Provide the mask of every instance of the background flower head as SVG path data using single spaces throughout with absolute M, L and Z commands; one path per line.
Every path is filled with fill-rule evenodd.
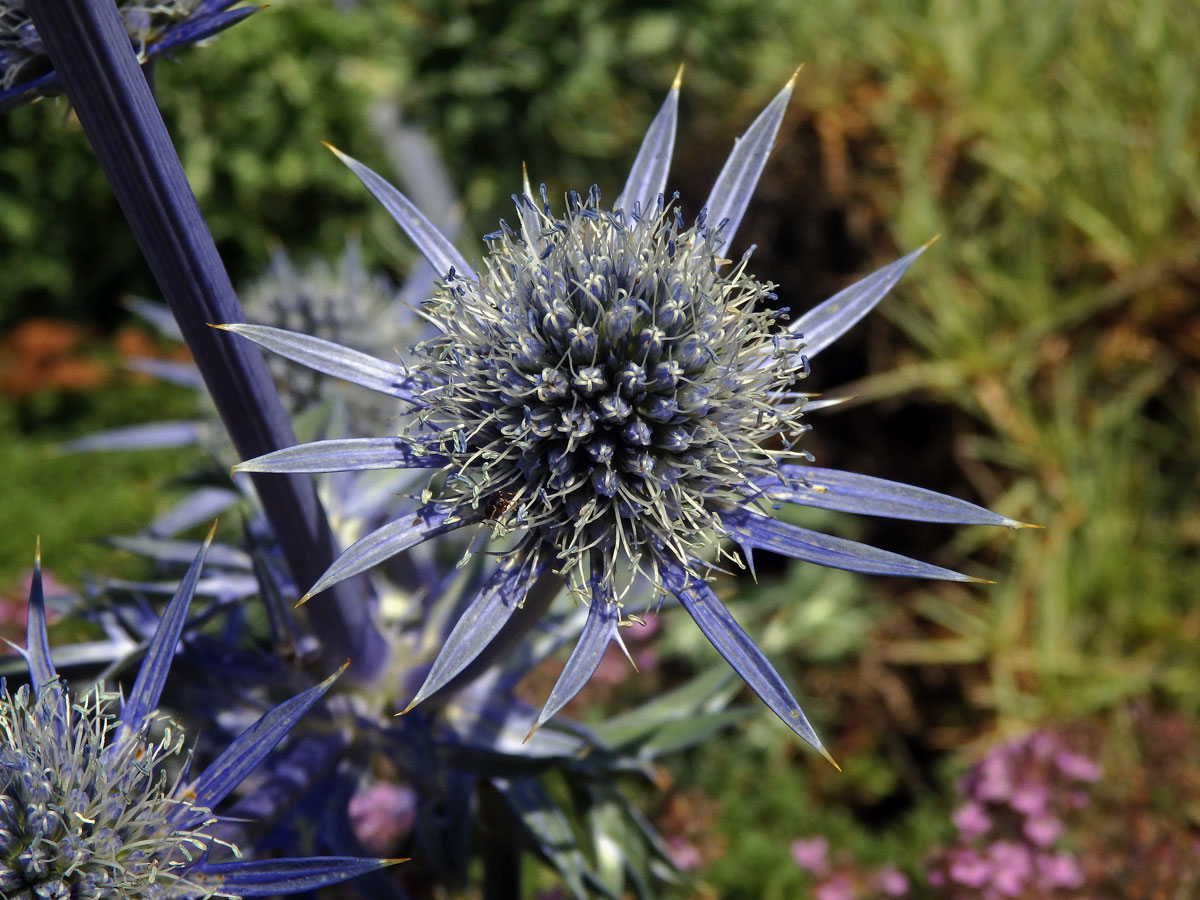
M 52 666 L 46 632 L 40 565 L 35 570 L 30 599 L 26 656 L 30 681 L 13 694 L 0 682 L 0 855 L 0 887 L 5 897 L 99 899 L 115 896 L 151 900 L 216 896 L 231 898 L 306 891 L 380 868 L 387 861 L 347 857 L 250 861 L 209 861 L 223 849 L 240 858 L 238 848 L 214 835 L 218 819 L 211 812 L 258 765 L 295 722 L 330 687 L 336 675 L 265 714 L 229 744 L 201 774 L 191 775 L 183 732 L 170 718 L 155 712 L 205 555 L 202 549 L 167 608 L 127 698 L 98 687 L 73 697 Z

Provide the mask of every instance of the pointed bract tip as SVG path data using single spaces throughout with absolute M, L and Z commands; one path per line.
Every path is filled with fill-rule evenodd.
M 521 742 L 523 745 L 528 742 L 535 733 L 540 727 L 540 724 L 535 722 L 535 723 L 529 730 Z
M 213 323 L 209 322 L 210 323 L 206 323 L 207 326 L 218 330 L 230 330 L 230 326 L 226 324 Z
M 34 564 L 36 568 L 40 569 L 41 563 L 41 547 L 40 534 L 35 537 L 35 559 Z
M 827 750 L 823 746 L 818 750 L 828 762 L 840 773 L 842 770 L 840 766 Z
M 638 667 L 623 640 L 619 634 L 614 634 L 613 638 L 617 643 L 624 656 L 637 674 L 640 674 Z
M 992 585 L 996 584 L 996 581 L 989 579 L 971 576 L 967 576 L 967 582 L 974 583 Z
M 414 699 L 403 709 L 397 713 L 396 713 L 394 717 L 399 717 L 404 715 L 411 711 L 417 704 L 417 701 Z
M 1046 527 L 1036 524 L 1021 522 L 1017 521 L 1015 525 L 1010 527 L 1043 530 Z
M 922 251 L 927 249 L 939 240 L 942 235 L 939 233 L 928 240 L 921 248 Z
M 328 150 L 334 154 L 340 159 L 344 159 L 345 155 L 337 148 L 330 143 L 326 141 L 320 141 Z
M 381 859 L 380 861 L 386 866 L 391 866 L 407 862 L 411 860 L 411 858 L 393 858 L 389 859 Z
M 298 608 L 302 606 L 310 600 L 313 595 L 311 592 L 305 594 L 299 599 L 294 608 Z
M 214 539 L 217 528 L 220 520 L 215 518 L 208 532 L 204 541 L 204 548 L 207 549 L 211 544 Z
M 684 69 L 684 65 L 682 62 L 678 68 L 672 83 L 671 90 L 678 91 L 681 86 Z
M 801 63 L 796 68 L 786 85 L 788 89 L 793 88 L 805 64 Z

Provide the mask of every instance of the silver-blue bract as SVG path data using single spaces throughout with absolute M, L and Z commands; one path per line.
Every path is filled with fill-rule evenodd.
M 311 890 L 387 866 L 389 861 L 348 857 L 242 861 L 236 847 L 215 838 L 213 808 L 227 797 L 281 740 L 300 716 L 330 688 L 336 675 L 271 710 L 230 743 L 200 774 L 192 775 L 183 732 L 156 709 L 208 546 L 207 541 L 166 609 L 127 699 L 98 687 L 73 697 L 57 674 L 50 657 L 39 561 L 35 568 L 30 598 L 26 658 L 30 682 L 11 694 L 0 680 L 0 894 L 9 900 L 164 900 L 168 898 L 255 897 Z M 224 851 L 233 861 L 210 862 Z
M 116 0 L 123 24 L 140 62 L 208 37 L 253 13 L 256 7 L 231 8 L 239 0 Z M 0 0 L 0 112 L 42 96 L 60 93 L 61 86 L 38 33 L 26 11 L 24 0 Z
M 583 685 L 618 632 L 626 589 L 639 576 L 678 599 L 718 651 L 787 725 L 820 750 L 821 744 L 785 683 L 705 583 L 713 564 L 705 550 L 728 538 L 751 561 L 754 548 L 851 571 L 969 581 L 968 576 L 774 520 L 770 510 L 783 502 L 924 521 L 1007 525 L 1019 523 L 962 501 L 879 479 L 809 467 L 807 454 L 795 448 L 804 399 L 793 387 L 814 356 L 872 309 L 922 251 L 916 251 L 860 281 L 788 325 L 762 303 L 774 290 L 748 273 L 750 252 L 734 253 L 736 231 L 769 154 L 793 87 L 794 77 L 736 143 L 695 224 L 688 227 L 664 193 L 676 126 L 678 78 L 647 133 L 622 191 L 610 209 L 594 187 L 584 199 L 572 193 L 561 216 L 526 184 L 517 202 L 517 228 L 501 222 L 481 267 L 472 267 L 403 195 L 367 167 L 339 153 L 442 275 L 442 287 L 422 310 L 439 334 L 417 345 L 403 366 L 298 334 L 241 325 L 224 326 L 278 353 L 412 404 L 413 422 L 400 435 L 301 445 L 242 463 L 241 472 L 306 472 L 398 467 L 437 469 L 421 508 L 356 541 L 309 591 L 311 595 L 437 534 L 477 524 L 513 541 L 496 574 L 462 616 L 413 703 L 428 697 L 460 673 L 519 612 L 526 590 L 548 570 L 558 573 L 590 606 L 583 632 L 537 723 L 544 723 Z

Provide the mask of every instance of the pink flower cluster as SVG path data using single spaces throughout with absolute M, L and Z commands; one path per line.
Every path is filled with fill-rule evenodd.
M 835 868 L 830 859 L 828 841 L 822 836 L 792 841 L 791 854 L 797 866 L 809 873 L 815 881 L 812 897 L 816 900 L 874 900 L 878 898 L 898 898 L 906 896 L 909 888 L 908 878 L 898 869 L 893 866 L 885 866 L 875 871 L 864 873 L 857 871 L 846 865 L 839 865 Z
M 1045 733 L 1036 733 L 997 747 L 967 773 L 957 786 L 964 801 L 951 816 L 958 835 L 953 846 L 936 849 L 925 867 L 930 891 L 919 895 L 947 900 L 1077 900 L 1085 878 L 1077 857 L 1061 844 L 1071 815 L 1090 803 L 1086 787 L 1101 777 L 1099 766 L 1090 759 L 1069 750 L 1058 737 Z M 814 879 L 813 900 L 885 900 L 909 897 L 910 880 L 893 865 L 864 873 L 842 858 L 831 862 L 828 840 L 821 836 L 794 840 L 791 846 L 792 859 Z
M 1100 769 L 1092 760 L 1068 750 L 1057 737 L 1044 733 L 1036 733 L 998 747 L 969 771 L 957 786 L 965 801 L 952 815 L 958 836 L 955 844 L 936 853 L 929 871 L 929 883 L 943 896 L 960 897 L 967 888 L 970 896 L 990 900 L 1067 897 L 1083 885 L 1083 874 L 1076 855 L 1058 845 L 1066 829 L 1063 818 L 1087 805 L 1090 799 L 1084 787 L 1100 779 Z

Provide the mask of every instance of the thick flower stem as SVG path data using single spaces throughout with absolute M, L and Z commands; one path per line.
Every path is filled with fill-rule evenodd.
M 119 203 L 188 344 L 238 452 L 246 459 L 295 443 L 295 437 L 262 359 L 251 345 L 208 325 L 243 321 L 242 311 L 112 0 L 27 0 L 26 6 Z M 255 478 L 257 492 L 297 582 L 302 588 L 314 583 L 336 556 L 334 539 L 310 480 L 303 476 L 266 475 Z M 371 622 L 361 585 L 346 582 L 305 607 L 332 666 L 352 658 L 351 677 L 368 678 L 384 664 L 385 643 Z
M 480 817 L 484 827 L 482 900 L 505 900 L 520 896 L 522 851 L 519 823 L 515 821 L 499 792 L 489 786 L 483 786 L 480 796 L 481 806 Z

